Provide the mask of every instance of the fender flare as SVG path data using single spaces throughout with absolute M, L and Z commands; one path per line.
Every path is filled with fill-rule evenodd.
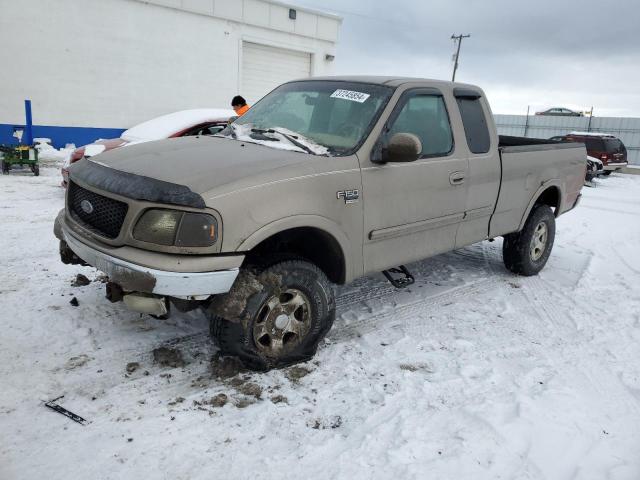
M 337 242 L 340 247 L 344 261 L 345 274 L 345 278 L 347 282 L 354 277 L 351 247 L 351 243 L 345 234 L 336 223 L 325 217 L 317 215 L 296 215 L 277 220 L 265 225 L 253 233 L 248 237 L 237 247 L 236 251 L 241 252 L 246 252 L 251 250 L 263 241 L 279 233 L 296 228 L 315 228 L 329 235 Z
M 557 188 L 558 194 L 558 205 L 555 212 L 555 217 L 559 216 L 563 199 L 562 186 L 560 180 L 556 179 L 550 179 L 542 184 L 532 197 L 525 211 L 518 228 L 518 231 L 522 230 L 526 221 L 528 218 L 533 207 L 540 196 L 547 190 L 552 187 Z

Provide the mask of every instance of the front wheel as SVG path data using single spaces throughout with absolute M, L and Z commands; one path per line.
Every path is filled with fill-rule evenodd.
M 326 276 L 318 267 L 304 260 L 290 260 L 276 263 L 256 273 L 244 272 L 238 278 L 232 289 L 217 306 L 206 310 L 210 323 L 210 334 L 220 348 L 222 354 L 239 357 L 247 367 L 259 370 L 282 367 L 310 359 L 315 353 L 319 343 L 330 329 L 335 317 L 335 302 L 333 288 Z M 238 303 L 244 306 L 239 311 Z M 227 319 L 223 317 L 236 317 Z
M 522 230 L 504 236 L 503 251 L 503 260 L 506 268 L 514 273 L 525 276 L 532 276 L 540 272 L 547 262 L 553 246 L 555 235 L 555 217 L 550 207 L 546 205 L 536 205 L 531 212 Z

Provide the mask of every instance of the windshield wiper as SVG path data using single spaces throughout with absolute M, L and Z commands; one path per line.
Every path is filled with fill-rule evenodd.
M 312 149 L 298 141 L 299 136 L 295 135 L 288 134 L 277 129 L 269 128 L 271 129 L 260 129 L 254 128 L 250 130 L 255 133 L 266 134 L 272 134 L 276 133 L 282 136 L 295 146 L 303 150 L 307 153 L 317 155 Z
M 250 137 L 256 140 L 267 141 L 281 141 L 279 140 L 281 139 L 272 137 L 265 135 L 268 133 L 275 133 L 275 131 L 271 130 L 260 129 L 256 128 L 252 128 Z

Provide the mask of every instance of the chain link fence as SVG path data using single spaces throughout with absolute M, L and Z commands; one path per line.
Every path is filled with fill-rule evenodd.
M 570 132 L 575 131 L 612 134 L 619 138 L 627 147 L 629 164 L 640 165 L 640 118 L 608 117 L 578 117 L 534 115 L 504 115 L 496 114 L 494 116 L 499 134 L 504 135 L 522 136 L 533 138 L 548 138 L 553 136 L 564 135 Z

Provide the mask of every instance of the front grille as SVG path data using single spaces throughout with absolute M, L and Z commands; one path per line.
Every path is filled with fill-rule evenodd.
M 69 184 L 68 201 L 68 205 L 70 213 L 83 224 L 96 233 L 111 239 L 116 238 L 119 234 L 128 210 L 128 206 L 126 203 L 103 196 L 83 188 L 72 182 Z

